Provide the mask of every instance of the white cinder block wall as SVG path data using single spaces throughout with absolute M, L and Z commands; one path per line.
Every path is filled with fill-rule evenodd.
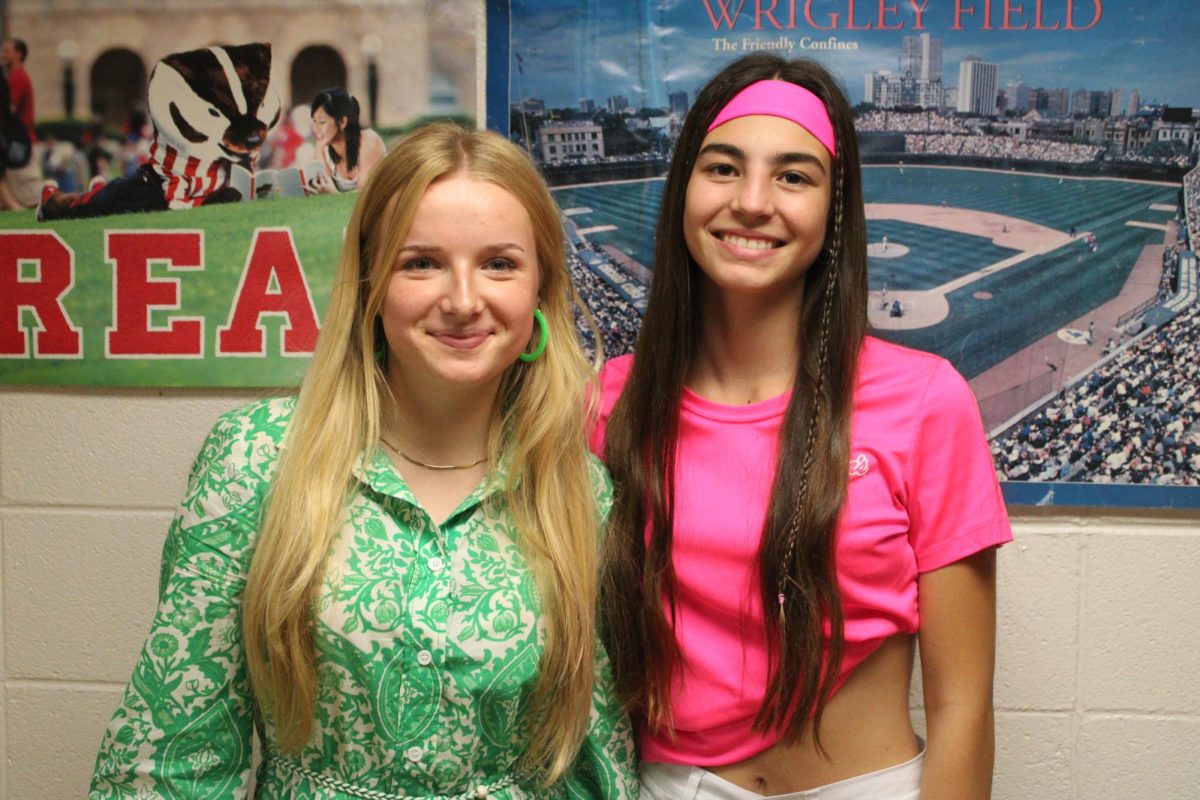
M 83 796 L 102 731 L 123 690 L 153 612 L 161 543 L 192 459 L 215 416 L 258 395 L 175 391 L 39 390 L 0 388 L 0 567 L 3 579 L 0 609 L 0 791 L 6 799 L 72 800 Z M 1200 781 L 1200 516 L 1035 511 L 1015 511 L 1016 541 L 999 558 L 996 800 L 1199 800 Z M 920 693 L 914 693 L 915 714 L 919 719 Z

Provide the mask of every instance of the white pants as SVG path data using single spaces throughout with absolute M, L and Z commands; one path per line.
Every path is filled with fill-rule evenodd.
M 766 797 L 736 785 L 702 768 L 683 765 L 659 763 L 643 763 L 640 770 L 641 800 L 919 800 L 924 750 L 908 762 L 813 789 Z

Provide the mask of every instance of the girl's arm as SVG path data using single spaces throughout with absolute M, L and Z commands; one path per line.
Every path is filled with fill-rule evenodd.
M 358 185 L 360 189 L 365 186 L 366 181 L 375 166 L 385 153 L 386 149 L 382 138 L 375 132 L 369 128 L 363 130 L 362 141 L 362 147 L 359 158 L 358 169 Z
M 263 493 L 284 424 L 269 401 L 224 416 L 207 439 L 192 469 L 186 495 L 175 516 L 164 546 L 157 612 L 127 690 L 106 731 L 96 761 L 88 797 L 92 800 L 132 797 L 245 798 L 249 789 L 254 707 L 241 643 L 242 595 Z
M 921 800 L 987 800 L 990 796 L 994 754 L 993 687 L 995 639 L 995 549 L 1013 538 L 975 398 L 967 382 L 945 361 L 933 373 L 921 403 L 921 417 L 913 442 L 906 482 L 910 532 L 919 571 L 917 588 L 920 625 L 919 637 L 928 739 Z
M 927 732 L 927 746 L 920 799 L 925 800 L 988 800 L 991 796 L 994 744 L 993 684 L 995 641 L 995 550 L 990 548 L 919 577 L 918 594 L 921 622 L 919 641 Z

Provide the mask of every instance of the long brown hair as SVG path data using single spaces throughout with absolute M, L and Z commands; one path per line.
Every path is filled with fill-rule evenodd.
M 825 239 L 821 253 L 805 274 L 798 343 L 800 353 L 779 442 L 779 460 L 758 553 L 771 664 L 766 695 L 754 723 L 755 730 L 782 729 L 787 742 L 803 738 L 811 710 L 815 737 L 839 672 L 844 643 L 843 620 L 834 562 L 834 536 L 848 481 L 849 437 L 856 364 L 866 328 L 867 275 L 865 217 L 852 112 L 835 79 L 818 63 L 755 53 L 729 64 L 702 89 L 682 128 L 667 179 L 656 233 L 655 270 L 632 371 L 607 427 L 606 458 L 617 488 L 602 573 L 602 623 L 622 700 L 655 729 L 672 726 L 668 692 L 681 655 L 663 604 L 675 615 L 675 582 L 671 556 L 674 515 L 674 463 L 682 389 L 701 334 L 698 269 L 684 241 L 683 220 L 687 185 L 709 124 L 736 93 L 764 78 L 789 81 L 809 89 L 824 101 L 834 126 L 837 145 Z M 822 623 L 829 618 L 833 635 L 825 642 Z
M 379 318 L 391 271 L 422 197 L 433 182 L 458 173 L 496 184 L 517 198 L 528 213 L 535 238 L 540 282 L 539 301 L 552 342 L 537 363 L 515 362 L 504 377 L 489 439 L 490 462 L 509 465 L 505 499 L 537 589 L 546 634 L 539 675 L 530 700 L 529 735 L 521 766 L 552 784 L 570 768 L 586 732 L 591 706 L 594 667 L 599 517 L 584 434 L 584 414 L 592 370 L 575 337 L 572 307 L 581 307 L 567 272 L 560 212 L 532 163 L 520 149 L 497 134 L 438 123 L 417 130 L 382 158 L 357 200 L 347 230 L 322 333 L 301 390 L 268 499 L 245 592 L 243 627 L 248 669 L 257 700 L 271 726 L 273 748 L 287 753 L 302 749 L 312 737 L 317 687 L 313 608 L 325 576 L 329 549 L 357 486 L 352 470 L 366 452 L 367 464 L 377 445 L 382 410 L 391 400 L 377 348 L 384 347 Z

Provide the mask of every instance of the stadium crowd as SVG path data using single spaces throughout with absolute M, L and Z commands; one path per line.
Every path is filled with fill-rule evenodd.
M 1108 156 L 1109 160 L 1122 163 L 1149 164 L 1176 167 L 1187 167 L 1193 163 L 1193 157 L 1187 154 L 1164 155 L 1150 154 L 1143 152 L 1127 153 Z
M 1052 141 L 1041 139 L 1020 139 L 1012 137 L 991 135 L 931 134 L 910 133 L 905 136 L 905 147 L 907 153 L 927 153 L 940 155 L 1006 159 L 1016 159 L 1077 164 L 1095 161 L 1103 150 L 1101 146 Z
M 641 321 L 639 313 L 629 302 L 586 266 L 578 256 L 572 254 L 567 260 L 573 282 L 583 301 L 591 312 L 601 335 L 605 358 L 611 358 L 632 352 Z M 576 314 L 576 328 L 588 354 L 594 354 L 594 340 L 590 329 L 581 316 Z M 592 252 L 611 262 L 607 255 L 597 249 Z
M 873 110 L 861 114 L 855 117 L 854 125 L 858 132 L 901 132 L 924 133 L 966 133 L 968 129 L 955 117 L 941 114 L 934 111 L 906 112 L 901 113 L 878 110 Z
M 1186 220 L 1186 228 L 1188 240 L 1193 246 L 1200 241 L 1200 165 L 1184 176 L 1183 183 L 1183 189 Z
M 992 450 L 1002 480 L 1065 481 L 1200 486 L 1200 389 L 1194 378 L 1200 358 L 1200 308 L 1194 306 L 1159 328 L 1132 341 L 1109 361 L 1077 383 L 1063 390 L 1057 398 L 993 441 Z
M 1179 291 L 1179 269 L 1180 253 L 1183 248 L 1182 243 L 1164 248 L 1163 257 L 1163 266 L 1159 286 L 1158 301 L 1163 302 Z

